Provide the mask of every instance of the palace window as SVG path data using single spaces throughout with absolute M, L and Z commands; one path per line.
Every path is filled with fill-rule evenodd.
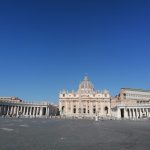
M 73 113 L 76 113 L 76 108 L 74 108 L 73 111 Z
M 96 109 L 94 107 L 93 111 L 94 115 L 96 113 Z
M 86 113 L 86 108 L 84 108 L 83 111 L 83 113 Z

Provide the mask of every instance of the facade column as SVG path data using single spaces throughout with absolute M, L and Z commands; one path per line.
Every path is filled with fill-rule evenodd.
M 62 115 L 62 102 L 60 100 L 59 105 L 60 115 Z
M 103 102 L 100 103 L 101 106 L 101 112 L 100 113 L 101 113 L 101 116 L 104 116 L 104 106 L 103 106 Z M 118 110 L 118 111 L 120 111 Z M 119 113 L 117 112 L 117 113 Z M 119 115 L 117 114 L 117 115 Z M 118 108 L 119 109 L 119 108 Z
M 31 118 L 32 111 L 32 107 L 30 107 L 29 117 L 30 116 Z
M 142 115 L 141 116 L 143 117 L 144 110 L 145 109 L 141 108 Z
M 14 106 L 12 106 L 11 109 L 11 115 L 13 115 L 13 110 Z
M 145 117 L 147 117 L 147 115 L 146 108 L 143 108 L 144 110 Z
M 15 105 L 14 109 L 14 113 L 16 116 L 16 111 L 17 107 Z
M 135 119 L 135 111 L 133 107 L 132 111 L 133 115 L 133 119 Z
M 147 109 L 148 113 L 148 117 L 150 117 L 150 116 L 149 113 L 150 115 L 149 109 L 148 107 Z
M 118 108 L 117 115 L 118 118 L 121 118 L 121 110 L 122 109 Z M 103 107 L 102 109 L 104 109 Z
M 20 113 L 22 116 L 22 107 L 23 109 L 22 105 L 20 109 Z
M 47 105 L 47 114 L 46 114 L 48 118 L 49 116 L 49 107 Z
M 90 116 L 93 116 L 93 106 L 91 101 L 89 101 L 89 104 Z
M 98 115 L 98 102 L 96 101 L 96 106 L 95 109 L 96 109 L 96 112 L 95 112 L 96 116 Z M 108 110 L 109 111 L 109 110 Z M 109 112 L 108 113 L 109 113 Z
M 44 108 L 40 107 L 40 116 L 42 116 L 42 113 L 43 109 Z
M 38 116 L 38 107 L 36 107 L 36 116 Z
M 22 116 L 24 116 L 24 106 L 22 106 Z
M 86 100 L 86 115 L 88 115 L 88 102 Z
M 26 114 L 25 113 L 26 105 L 23 110 L 23 114 L 25 117 Z
M 65 113 L 67 116 L 68 112 L 68 102 L 66 100 L 65 105 Z
M 26 115 L 29 116 L 29 107 L 27 105 L 27 111 Z
M 69 102 L 71 103 L 71 116 L 73 116 L 73 101 Z
M 37 107 L 33 107 L 33 116 L 35 116 L 35 108 Z
M 14 105 L 13 110 L 13 115 L 15 115 L 15 113 L 16 107 Z
M 127 108 L 124 108 L 124 118 L 128 119 L 128 115 Z
M 149 117 L 148 110 L 148 108 L 146 108 L 146 113 L 148 118 Z
M 142 111 L 142 107 L 140 110 L 140 117 L 141 119 L 143 115 Z
M 146 109 L 145 107 L 146 117 L 148 117 L 147 107 Z
M 136 114 L 137 120 L 139 117 L 139 115 L 138 108 L 136 108 Z
M 11 106 L 7 106 L 7 115 L 9 115 L 10 107 Z

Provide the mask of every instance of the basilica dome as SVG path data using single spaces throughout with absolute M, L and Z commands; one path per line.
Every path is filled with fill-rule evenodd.
M 79 92 L 84 93 L 82 92 L 86 93 L 89 93 L 93 91 L 94 90 L 94 86 L 93 85 L 89 80 L 87 76 L 85 76 L 83 81 L 80 83 L 79 88 Z

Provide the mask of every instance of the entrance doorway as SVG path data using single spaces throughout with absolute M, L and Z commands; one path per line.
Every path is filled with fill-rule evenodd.
M 121 111 L 121 118 L 124 118 L 124 109 L 119 110 Z

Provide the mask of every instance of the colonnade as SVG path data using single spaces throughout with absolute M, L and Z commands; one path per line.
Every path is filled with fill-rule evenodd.
M 30 106 L 21 105 L 23 106 L 7 105 L 0 105 L 0 116 L 17 116 L 32 117 L 36 117 L 49 116 L 49 107 L 45 106 L 46 107 L 42 106 L 36 106 L 28 105 Z
M 134 119 L 146 118 L 150 117 L 150 107 L 129 107 L 125 108 L 119 108 L 118 111 L 118 118 Z

